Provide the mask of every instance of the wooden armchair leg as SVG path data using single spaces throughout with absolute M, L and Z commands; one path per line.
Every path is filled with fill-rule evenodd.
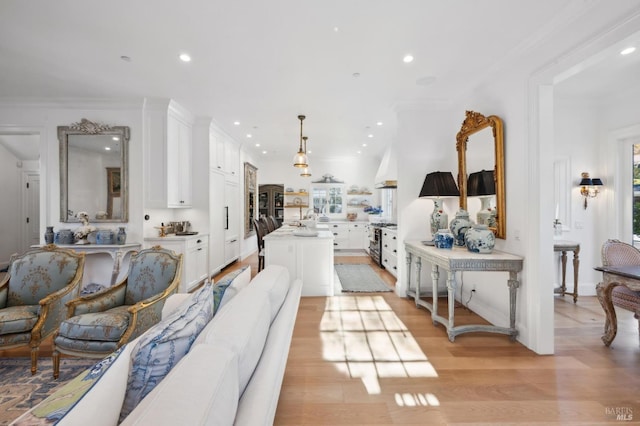
M 37 370 L 37 365 L 38 357 L 39 347 L 36 346 L 31 348 L 31 354 L 30 352 L 31 358 L 31 374 L 34 376 Z
M 58 379 L 59 375 L 60 354 L 54 347 L 54 349 L 52 355 L 53 371 L 53 375 L 54 379 Z

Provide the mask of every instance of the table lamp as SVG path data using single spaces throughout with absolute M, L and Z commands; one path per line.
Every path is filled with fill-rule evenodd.
M 477 223 L 486 225 L 490 227 L 496 227 L 495 210 L 491 206 L 490 201 L 496 193 L 495 184 L 494 172 L 483 170 L 482 171 L 471 173 L 467 181 L 467 196 L 472 197 L 479 197 L 481 202 L 481 208 L 477 214 Z
M 448 227 L 448 216 L 443 208 L 442 198 L 449 197 L 459 196 L 459 191 L 451 172 L 443 172 L 437 171 L 426 175 L 422 188 L 419 195 L 420 198 L 428 198 L 434 200 L 434 208 L 430 218 L 430 230 L 433 237 L 437 231 Z

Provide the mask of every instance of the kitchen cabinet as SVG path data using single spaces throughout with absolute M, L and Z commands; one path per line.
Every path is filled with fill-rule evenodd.
M 193 117 L 189 112 L 173 101 L 167 103 L 160 103 L 149 107 L 146 118 L 147 124 L 147 141 L 154 141 L 145 146 L 144 164 L 145 200 L 148 207 L 165 208 L 192 208 L 192 175 Z
M 332 232 L 334 236 L 334 249 L 338 250 L 345 249 L 364 249 L 368 244 L 368 239 L 366 235 L 366 224 L 362 223 L 342 222 L 337 223 L 333 222 L 328 224 L 330 232 Z M 367 238 L 366 245 L 365 244 L 365 238 Z
M 209 228 L 211 236 L 211 245 L 209 254 L 210 264 L 210 273 L 214 274 L 239 257 L 239 210 L 238 206 L 239 192 L 238 184 L 226 179 L 226 175 L 215 168 L 211 167 L 209 174 Z
M 397 258 L 397 250 L 398 246 L 397 241 L 397 230 L 393 230 L 386 228 L 382 228 L 382 264 L 389 272 L 397 278 L 398 263 Z
M 239 258 L 240 221 L 239 196 L 239 185 L 231 181 L 225 180 L 224 196 L 225 212 L 225 240 L 225 264 L 228 264 Z
M 284 218 L 284 185 L 269 184 L 267 185 L 259 185 L 258 196 L 258 208 L 259 217 L 268 216 L 274 216 L 279 223 L 281 224 Z
M 225 133 L 211 123 L 209 131 L 209 139 L 210 143 L 209 152 L 209 161 L 210 167 L 220 172 L 224 173 L 228 180 L 239 182 L 240 168 L 240 150 L 238 145 Z
M 183 255 L 183 262 L 181 280 L 179 287 L 178 292 L 185 293 L 191 291 L 207 278 L 208 234 L 198 234 L 190 236 L 174 236 L 147 238 L 144 239 L 146 249 L 157 245 Z

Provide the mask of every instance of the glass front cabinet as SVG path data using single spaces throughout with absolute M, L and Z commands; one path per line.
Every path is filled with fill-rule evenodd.
M 270 216 L 274 216 L 281 225 L 284 217 L 284 185 L 269 184 L 267 185 L 259 185 L 258 201 L 259 207 L 259 217 Z
M 314 212 L 318 214 L 324 214 L 329 217 L 336 218 L 346 218 L 346 193 L 344 184 L 314 184 L 311 188 L 312 199 Z

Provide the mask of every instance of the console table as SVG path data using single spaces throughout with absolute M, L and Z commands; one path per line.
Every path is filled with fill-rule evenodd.
M 457 335 L 470 332 L 489 332 L 509 335 L 511 340 L 515 340 L 518 334 L 515 324 L 516 316 L 516 294 L 519 287 L 518 273 L 523 269 L 523 257 L 497 251 L 490 254 L 482 254 L 470 252 L 465 248 L 439 249 L 432 246 L 425 246 L 419 241 L 406 241 L 405 245 L 407 268 L 407 294 L 414 297 L 416 305 L 424 307 L 431 312 L 431 316 L 434 324 L 441 323 L 446 327 L 449 339 L 452 343 Z M 454 321 L 455 293 L 457 283 L 455 275 L 456 271 L 473 271 L 477 272 L 496 271 L 502 271 L 510 273 L 507 282 L 509 289 L 510 323 L 509 328 L 483 324 L 455 326 Z M 431 264 L 432 293 L 433 297 L 432 304 L 420 298 L 420 282 L 421 266 L 423 261 Z M 448 318 L 438 315 L 438 294 L 437 287 L 441 268 L 447 272 Z M 415 276 L 415 287 L 412 288 L 412 266 L 414 262 L 416 267 Z
M 597 295 L 598 299 L 604 310 L 606 315 L 605 326 L 605 331 L 602 340 L 606 346 L 610 346 L 617 333 L 617 318 L 612 301 L 612 291 L 616 286 L 621 285 L 626 287 L 634 291 L 640 291 L 640 266 L 627 265 L 623 266 L 605 266 L 597 267 L 594 269 L 603 272 L 603 281 L 596 286 Z
M 102 245 L 96 244 L 74 245 L 56 245 L 59 247 L 85 253 L 85 265 L 82 284 L 83 289 L 90 284 L 99 284 L 103 286 L 108 287 L 113 285 L 125 276 L 128 271 L 128 266 L 131 254 L 141 249 L 141 244 L 137 243 L 130 243 L 122 245 Z M 39 244 L 31 247 L 41 247 Z
M 580 244 L 576 242 L 564 240 L 554 240 L 554 252 L 561 252 L 562 274 L 562 280 L 561 287 L 554 289 L 554 293 L 560 294 L 564 296 L 565 294 L 572 295 L 574 303 L 577 303 L 578 293 L 579 256 L 580 248 Z M 566 282 L 565 279 L 566 275 L 567 251 L 573 251 L 573 276 L 574 274 L 573 292 L 567 292 Z

